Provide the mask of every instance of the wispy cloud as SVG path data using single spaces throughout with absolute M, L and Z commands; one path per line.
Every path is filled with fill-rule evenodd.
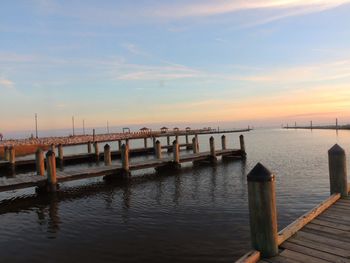
M 15 85 L 16 84 L 12 81 L 6 78 L 0 76 L 0 88 L 11 89 L 13 89 Z

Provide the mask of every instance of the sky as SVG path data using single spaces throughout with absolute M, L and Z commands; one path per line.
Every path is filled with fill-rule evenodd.
M 34 129 L 34 113 L 38 114 L 40 129 L 70 128 L 72 115 L 79 125 L 84 119 L 87 127 L 104 126 L 108 120 L 110 125 L 179 123 L 224 123 L 231 125 L 279 125 L 289 123 L 328 123 L 337 118 L 343 123 L 350 123 L 350 0 L 191 0 L 129 0 L 125 1 L 115 0 L 2 0 L 0 11 L 0 132 Z

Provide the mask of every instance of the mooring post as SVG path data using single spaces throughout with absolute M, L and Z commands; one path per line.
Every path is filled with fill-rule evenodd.
M 87 144 L 87 148 L 89 155 L 92 151 L 91 144 L 91 141 L 88 141 Z
M 192 145 L 194 155 L 196 152 L 197 154 L 197 146 L 196 139 L 194 136 L 192 139 Z
M 36 167 L 37 175 L 44 176 L 45 172 L 44 155 L 44 154 L 41 148 L 38 148 L 35 154 L 36 160 Z
M 174 140 L 173 143 L 173 162 L 177 165 L 181 164 L 180 163 L 179 148 L 179 146 L 178 141 Z
M 55 153 L 51 150 L 49 150 L 46 154 L 46 158 L 47 176 L 47 189 L 49 192 L 53 192 L 57 191 L 57 186 L 56 167 L 56 160 Z
M 9 147 L 7 146 L 5 146 L 4 149 L 4 159 L 5 161 L 9 161 L 9 149 L 8 151 Z
M 177 135 L 175 135 L 175 139 L 179 144 L 179 136 Z
M 56 147 L 54 143 L 53 142 L 50 146 L 50 150 L 54 152 L 56 151 Z
M 121 140 L 118 140 L 118 150 L 121 151 L 121 148 L 122 144 Z
M 250 223 L 251 239 L 253 248 L 261 252 L 263 257 L 272 257 L 278 255 L 278 240 L 277 217 L 275 193 L 275 176 L 261 164 L 259 162 L 247 176 L 248 186 L 248 193 L 249 209 Z
M 240 149 L 243 157 L 244 156 L 246 155 L 245 143 L 244 140 L 244 136 L 242 135 L 239 136 L 240 144 Z
M 95 142 L 95 129 L 93 129 L 93 142 Z
M 16 159 L 15 156 L 15 150 L 14 146 L 10 146 L 8 149 L 9 155 L 9 160 L 8 160 L 11 165 L 14 166 L 15 164 Z
M 125 138 L 125 145 L 129 151 L 130 148 L 129 141 L 128 137 L 126 140 Z
M 111 165 L 111 152 L 109 144 L 106 144 L 104 147 L 104 162 L 105 166 L 107 166 Z
M 92 144 L 94 145 L 94 150 L 95 152 L 94 153 L 96 161 L 99 161 L 99 150 L 98 143 L 96 141 Z
M 169 147 L 170 143 L 170 136 L 168 134 L 167 139 L 167 144 Z
M 211 136 L 209 140 L 210 148 L 210 161 L 213 163 L 215 163 L 217 160 L 215 149 L 215 141 L 213 136 Z
M 162 157 L 162 155 L 161 144 L 159 140 L 157 140 L 156 143 L 156 157 L 157 159 L 161 159 Z
M 198 134 L 195 134 L 196 144 L 196 153 L 199 153 L 199 143 Z
M 122 168 L 123 172 L 122 173 L 123 176 L 128 176 L 130 175 L 129 162 L 129 149 L 124 143 L 121 148 L 121 152 Z
M 148 148 L 147 139 L 147 137 L 145 137 L 144 140 L 144 148 Z
M 338 193 L 340 193 L 342 197 L 347 197 L 348 195 L 347 172 L 346 159 L 346 155 L 344 149 L 342 148 L 337 144 L 335 144 L 328 152 L 329 168 L 330 186 L 330 190 L 331 194 Z
M 185 135 L 186 141 L 187 146 L 189 143 L 189 139 L 188 134 Z
M 157 138 L 153 137 L 153 149 L 156 150 L 156 139 Z
M 58 146 L 58 158 L 61 164 L 63 163 L 63 157 L 64 159 L 63 154 L 63 146 L 64 145 L 60 144 Z
M 227 149 L 226 142 L 226 136 L 224 135 L 223 134 L 221 138 L 222 150 L 226 150 Z

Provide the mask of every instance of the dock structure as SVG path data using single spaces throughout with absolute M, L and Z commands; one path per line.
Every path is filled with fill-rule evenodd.
M 103 176 L 106 180 L 121 179 L 123 180 L 132 178 L 131 171 L 153 168 L 157 171 L 175 171 L 181 168 L 181 163 L 197 162 L 212 163 L 213 158 L 228 156 L 238 159 L 245 159 L 246 153 L 240 149 L 227 149 L 215 150 L 212 145 L 210 152 L 205 152 L 182 155 L 180 155 L 178 142 L 175 140 L 171 146 L 173 149 L 173 157 L 162 158 L 159 152 L 154 159 L 134 162 L 129 161 L 129 148 L 125 143 L 121 147 L 121 164 L 112 165 L 110 159 L 111 154 L 109 145 L 106 145 L 103 152 L 105 165 L 81 169 L 77 169 L 73 171 L 56 171 L 56 157 L 54 152 L 50 150 L 46 155 L 46 177 L 42 173 L 44 158 L 42 158 L 42 153 L 38 152 L 41 157 L 37 164 L 38 170 L 37 175 L 30 176 L 28 175 L 17 176 L 10 178 L 0 177 L 0 192 L 38 186 L 39 192 L 52 192 L 59 189 L 58 184 L 63 182 Z M 210 144 L 214 145 L 214 138 L 210 137 Z M 156 142 L 158 150 L 161 149 L 159 142 Z
M 272 262 L 286 263 L 303 262 L 319 263 L 328 262 L 350 262 L 350 207 L 349 186 L 347 182 L 346 156 L 344 151 L 339 145 L 335 145 L 328 151 L 329 165 L 330 187 L 330 197 L 279 232 L 277 228 L 277 214 L 275 192 L 275 175 L 273 174 L 261 164 L 257 164 L 247 177 L 248 183 L 248 194 L 252 250 L 235 262 L 237 263 L 252 263 L 259 262 L 263 263 Z

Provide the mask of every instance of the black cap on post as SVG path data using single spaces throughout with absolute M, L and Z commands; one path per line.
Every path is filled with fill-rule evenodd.
M 250 172 L 247 176 L 247 180 L 253 182 L 264 182 L 273 181 L 275 180 L 275 176 L 265 167 L 260 163 L 258 163 Z

